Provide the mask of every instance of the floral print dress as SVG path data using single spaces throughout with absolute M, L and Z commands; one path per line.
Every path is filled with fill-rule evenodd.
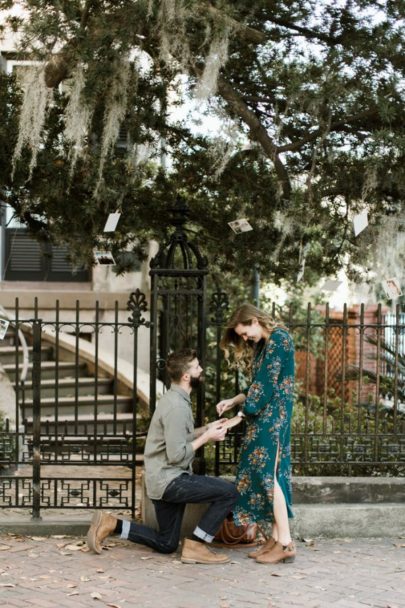
M 274 521 L 273 512 L 274 478 L 276 458 L 278 453 L 277 479 L 285 497 L 289 517 L 293 517 L 291 506 L 291 461 L 290 434 L 293 405 L 294 373 L 294 347 L 291 335 L 282 327 L 274 329 L 266 342 L 259 343 L 255 352 L 252 370 L 252 382 L 248 390 L 243 408 L 246 419 L 246 431 L 241 448 L 240 458 L 236 480 L 236 484 L 240 497 L 233 511 L 234 519 L 237 525 L 262 522 L 263 524 Z

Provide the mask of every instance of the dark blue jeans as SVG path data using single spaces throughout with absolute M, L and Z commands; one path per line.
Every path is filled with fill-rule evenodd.
M 167 487 L 161 500 L 153 500 L 159 531 L 154 530 L 144 525 L 131 522 L 128 539 L 136 543 L 146 545 L 161 553 L 171 553 L 177 550 L 180 537 L 181 526 L 185 508 L 187 503 L 210 503 L 210 505 L 198 523 L 197 529 L 208 537 L 213 537 L 220 527 L 222 522 L 231 511 L 238 498 L 238 493 L 234 484 L 219 478 L 189 474 L 182 474 L 171 482 Z

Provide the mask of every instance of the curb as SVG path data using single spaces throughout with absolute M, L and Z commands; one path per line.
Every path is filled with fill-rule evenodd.
M 49 518 L 37 519 L 31 519 L 23 520 L 22 518 L 14 519 L 10 518 L 0 522 L 0 534 L 15 534 L 25 536 L 30 536 L 34 535 L 41 536 L 66 535 L 71 536 L 82 536 L 86 535 L 90 524 L 91 516 L 90 513 L 87 519 L 74 519 L 70 520 L 64 516 L 58 519 Z
M 394 503 L 360 504 L 337 503 L 324 505 L 320 504 L 300 504 L 294 506 L 295 517 L 291 521 L 294 538 L 360 538 L 405 537 L 405 505 Z M 58 517 L 49 517 L 45 516 L 41 519 L 32 519 L 29 514 L 17 518 L 11 516 L 0 521 L 0 534 L 8 534 L 48 536 L 56 535 L 86 536 L 94 510 L 90 510 L 87 516 L 69 519 L 64 512 Z M 188 505 L 184 520 L 183 535 L 188 535 L 192 530 L 205 509 L 207 505 Z M 156 520 L 150 510 L 147 514 L 145 524 L 156 528 Z M 123 517 L 128 520 L 128 515 Z
M 295 537 L 304 538 L 361 538 L 401 537 L 405 535 L 405 504 L 391 503 L 359 504 L 338 503 L 324 505 L 318 504 L 301 504 L 293 506 L 295 517 L 292 521 L 292 525 Z

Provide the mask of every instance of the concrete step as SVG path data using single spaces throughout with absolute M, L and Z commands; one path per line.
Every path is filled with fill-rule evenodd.
M 57 384 L 54 379 L 41 379 L 41 401 L 45 398 L 51 398 L 55 399 L 56 390 L 57 390 L 59 399 L 63 397 L 74 397 L 77 391 L 79 396 L 94 396 L 96 384 L 96 379 L 93 377 L 84 377 L 76 379 L 73 377 L 64 377 L 59 379 Z M 110 393 L 113 383 L 111 378 L 99 377 L 97 380 L 97 390 L 99 395 L 104 395 Z M 32 382 L 26 382 L 24 389 L 25 400 L 32 400 Z
M 41 452 L 43 461 L 48 465 L 54 463 L 66 462 L 88 461 L 89 455 L 101 455 L 109 457 L 103 459 L 104 462 L 123 462 L 123 459 L 127 459 L 132 453 L 133 446 L 132 435 L 128 433 L 109 435 L 95 435 L 90 433 L 85 435 L 57 435 L 41 436 Z M 28 454 L 32 457 L 33 442 L 32 437 L 26 436 L 26 442 L 28 449 Z M 141 436 L 137 434 L 137 439 Z M 140 462 L 137 454 L 137 460 Z
M 93 395 L 84 395 L 77 398 L 73 397 L 60 397 L 56 403 L 55 397 L 49 397 L 41 398 L 41 419 L 52 419 L 55 415 L 55 411 L 58 410 L 58 417 L 60 420 L 65 419 L 74 414 L 76 406 L 80 415 L 94 416 L 95 406 L 96 401 Z M 124 413 L 132 410 L 132 398 L 124 395 L 100 394 L 97 399 L 97 404 L 96 409 L 99 414 L 112 414 L 116 404 L 117 412 Z M 23 419 L 29 419 L 33 416 L 32 408 L 33 404 L 32 400 L 28 399 L 21 408 Z
M 79 435 L 86 436 L 93 433 L 100 434 L 132 434 L 133 415 L 130 413 L 117 413 L 116 417 L 110 413 L 103 413 L 99 412 L 96 422 L 93 414 L 84 414 L 80 413 L 76 418 L 74 414 L 65 414 L 63 417 L 59 416 L 57 422 L 54 415 L 43 417 L 41 419 L 40 431 L 42 436 L 59 435 L 72 436 Z M 32 417 L 28 417 L 25 422 L 25 431 L 28 436 L 32 435 L 33 425 Z
M 15 333 L 9 329 L 7 333 L 1 342 L 1 346 L 11 346 L 15 347 L 16 342 Z M 17 343 L 19 343 L 18 337 L 17 339 Z
M 88 376 L 87 365 L 84 363 L 79 363 L 78 367 L 74 362 L 59 361 L 57 365 L 55 361 L 43 361 L 41 364 L 41 378 L 42 380 L 55 378 L 56 372 L 56 366 L 58 370 L 58 375 L 60 379 L 67 377 L 75 377 L 76 375 L 80 377 Z M 3 367 L 11 381 L 11 382 L 15 382 L 16 376 L 16 368 L 15 363 L 4 364 Z M 29 362 L 26 382 L 32 382 L 32 371 L 33 365 Z M 24 366 L 21 363 L 18 367 L 20 378 Z
M 3 365 L 6 364 L 15 363 L 17 358 L 19 362 L 23 362 L 23 351 L 21 347 L 20 347 L 17 352 L 14 346 L 0 346 L 0 361 Z M 41 360 L 44 361 L 49 360 L 53 358 L 53 348 L 50 346 L 42 346 L 41 349 Z M 28 349 L 28 353 L 30 361 L 32 361 L 32 357 L 33 347 L 29 345 Z

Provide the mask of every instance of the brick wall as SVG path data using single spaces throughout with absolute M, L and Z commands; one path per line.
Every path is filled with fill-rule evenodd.
M 377 347 L 368 343 L 366 337 L 376 338 L 379 330 L 382 339 L 384 335 L 383 327 L 378 330 L 376 326 L 378 319 L 378 306 L 369 306 L 364 313 L 363 324 L 361 324 L 361 313 L 360 306 L 353 306 L 347 310 L 347 319 L 344 323 L 344 312 L 330 311 L 329 320 L 321 330 L 320 346 L 318 345 L 316 356 L 310 352 L 296 350 L 296 376 L 302 394 L 308 393 L 320 396 L 334 394 L 346 403 L 375 401 L 375 385 L 368 383 L 363 376 L 362 382 L 348 378 L 351 369 L 360 367 L 376 373 L 377 365 L 376 359 Z M 318 312 L 324 315 L 325 309 L 318 308 Z M 381 311 L 383 319 L 386 309 Z

